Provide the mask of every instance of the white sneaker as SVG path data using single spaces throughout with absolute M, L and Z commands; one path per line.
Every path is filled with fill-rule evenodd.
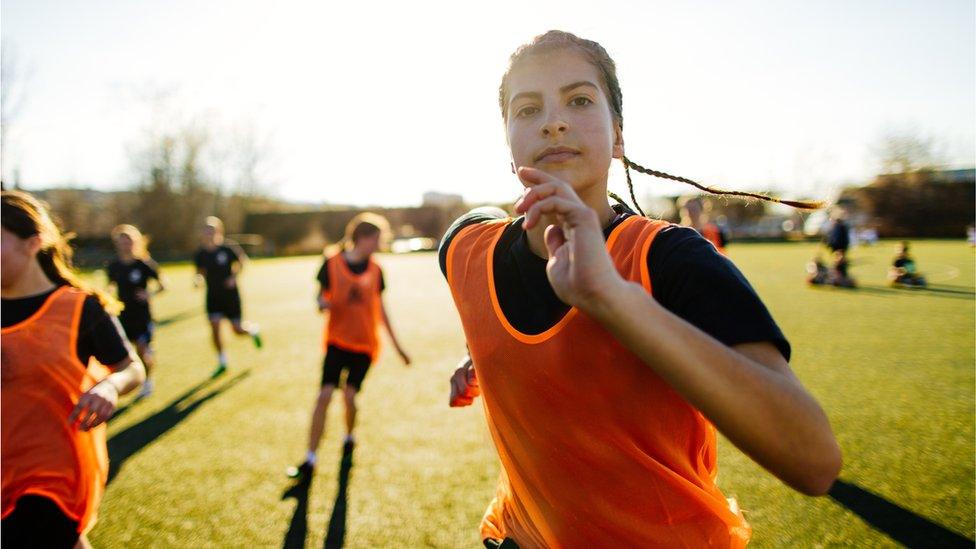
M 141 389 L 138 395 L 138 398 L 143 398 L 147 397 L 151 395 L 153 391 L 153 382 L 151 379 L 147 379 L 143 384 Z

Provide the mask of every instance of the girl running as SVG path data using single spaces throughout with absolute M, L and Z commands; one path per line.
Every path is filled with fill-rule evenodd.
M 198 273 L 194 283 L 198 287 L 202 279 L 206 285 L 206 309 L 211 327 L 212 341 L 218 356 L 218 365 L 212 375 L 215 379 L 227 370 L 227 360 L 221 337 L 221 321 L 225 319 L 229 320 L 235 335 L 251 337 L 256 348 L 262 348 L 262 343 L 258 325 L 242 321 L 241 302 L 237 281 L 238 276 L 246 259 L 246 255 L 240 247 L 225 244 L 223 223 L 219 218 L 211 216 L 206 218 L 202 236 L 202 245 L 193 258 Z
M 478 210 L 458 219 L 441 244 L 441 262 L 465 331 L 470 357 L 452 376 L 451 405 L 467 405 L 480 392 L 502 469 L 497 493 L 481 522 L 481 534 L 487 546 L 574 547 L 743 546 L 751 531 L 734 501 L 726 499 L 716 485 L 716 428 L 771 473 L 804 494 L 825 494 L 840 469 L 841 456 L 825 414 L 789 369 L 790 345 L 742 274 L 696 231 L 634 214 L 621 204 L 611 206 L 607 200 L 608 168 L 615 157 L 629 169 L 689 182 L 636 165 L 624 156 L 621 94 L 613 62 L 600 44 L 552 30 L 516 51 L 500 87 L 500 104 L 514 166 L 525 191 L 514 207 L 519 219 L 500 219 Z
M 156 295 L 165 289 L 160 277 L 158 266 L 148 253 L 146 237 L 134 225 L 122 224 L 113 228 L 111 234 L 118 256 L 108 264 L 106 270 L 109 283 L 116 286 L 118 299 L 122 302 L 123 308 L 119 315 L 119 320 L 129 341 L 135 345 L 136 350 L 146 369 L 146 379 L 139 394 L 140 398 L 148 397 L 154 388 L 151 376 L 155 363 L 151 343 L 154 327 L 150 307 L 149 280 L 156 280 Z
M 89 547 L 85 534 L 93 526 L 107 477 L 108 467 L 104 422 L 114 413 L 119 397 L 137 388 L 145 378 L 144 368 L 111 313 L 118 305 L 110 298 L 81 284 L 71 266 L 71 248 L 40 202 L 24 192 L 2 192 L 0 255 L 0 288 L 2 292 L 2 329 L 0 333 L 0 409 L 2 468 L 2 536 L 4 547 Z
M 390 232 L 386 218 L 370 213 L 362 213 L 353 218 L 346 226 L 344 244 L 338 247 L 338 253 L 328 255 L 317 275 L 320 287 L 317 303 L 319 310 L 329 312 L 323 341 L 325 354 L 320 389 L 316 399 L 312 415 L 306 459 L 301 465 L 287 469 L 290 477 L 310 477 L 316 464 L 316 451 L 325 427 L 327 408 L 335 390 L 339 385 L 342 372 L 346 372 L 343 394 L 345 406 L 346 434 L 343 451 L 347 456 L 356 443 L 353 433 L 357 411 L 356 397 L 372 363 L 376 360 L 379 350 L 378 326 L 382 323 L 405 366 L 410 364 L 410 359 L 399 343 L 391 326 L 381 295 L 385 288 L 382 271 L 372 256 L 381 247 L 381 239 Z

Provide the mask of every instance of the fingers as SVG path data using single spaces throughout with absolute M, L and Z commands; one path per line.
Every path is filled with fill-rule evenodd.
M 114 414 L 115 408 L 114 404 L 105 399 L 89 393 L 85 393 L 79 398 L 79 402 L 72 411 L 68 418 L 69 425 L 77 425 L 80 430 L 87 431 L 106 421 Z
M 451 388 L 449 403 L 450 407 L 460 407 L 467 406 L 473 403 L 473 398 L 481 393 L 476 388 L 472 388 L 466 381 L 468 374 L 465 368 L 460 368 L 455 371 L 450 380 Z
M 551 225 L 546 228 L 544 235 L 544 241 L 550 257 L 554 255 L 558 249 L 566 243 L 567 239 L 565 233 L 561 227 L 555 225 Z
M 523 226 L 527 231 L 536 225 L 543 215 L 555 215 L 563 222 L 573 226 L 577 225 L 591 217 L 595 219 L 595 213 L 577 198 L 566 198 L 556 195 L 535 201 L 525 212 L 525 220 Z

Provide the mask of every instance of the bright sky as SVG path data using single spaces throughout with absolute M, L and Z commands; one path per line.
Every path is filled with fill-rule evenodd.
M 971 167 L 976 161 L 976 16 L 971 0 L 862 1 L 530 2 L 524 0 L 480 2 L 269 2 L 164 0 L 59 2 L 47 0 L 3 0 L 1 29 L 5 50 L 24 71 L 25 100 L 5 145 L 4 179 L 17 167 L 24 187 L 66 185 L 113 189 L 135 183 L 130 155 L 150 122 L 148 94 L 169 90 L 179 111 L 216 125 L 253 127 L 270 142 L 270 159 L 263 172 L 269 187 L 282 199 L 382 205 L 416 204 L 425 190 L 461 193 L 470 201 L 509 200 L 521 187 L 510 172 L 496 89 L 512 50 L 548 28 L 568 30 L 602 43 L 617 63 L 624 96 L 625 137 L 628 156 L 645 165 L 729 188 L 771 189 L 793 196 L 828 193 L 841 183 L 864 181 L 873 173 L 871 147 L 885 131 L 911 129 L 936 140 L 950 165 Z M 637 174 L 639 193 L 667 193 L 685 189 Z M 610 189 L 624 189 L 622 173 L 612 170 Z

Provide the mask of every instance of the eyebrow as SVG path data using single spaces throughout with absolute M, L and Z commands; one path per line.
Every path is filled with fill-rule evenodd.
M 576 88 L 586 86 L 596 89 L 600 88 L 590 81 L 582 80 L 563 86 L 559 89 L 560 93 L 565 93 Z M 519 99 L 524 98 L 528 98 L 537 99 L 541 97 L 541 94 L 537 92 L 520 92 L 510 99 L 509 104 L 513 103 Z

